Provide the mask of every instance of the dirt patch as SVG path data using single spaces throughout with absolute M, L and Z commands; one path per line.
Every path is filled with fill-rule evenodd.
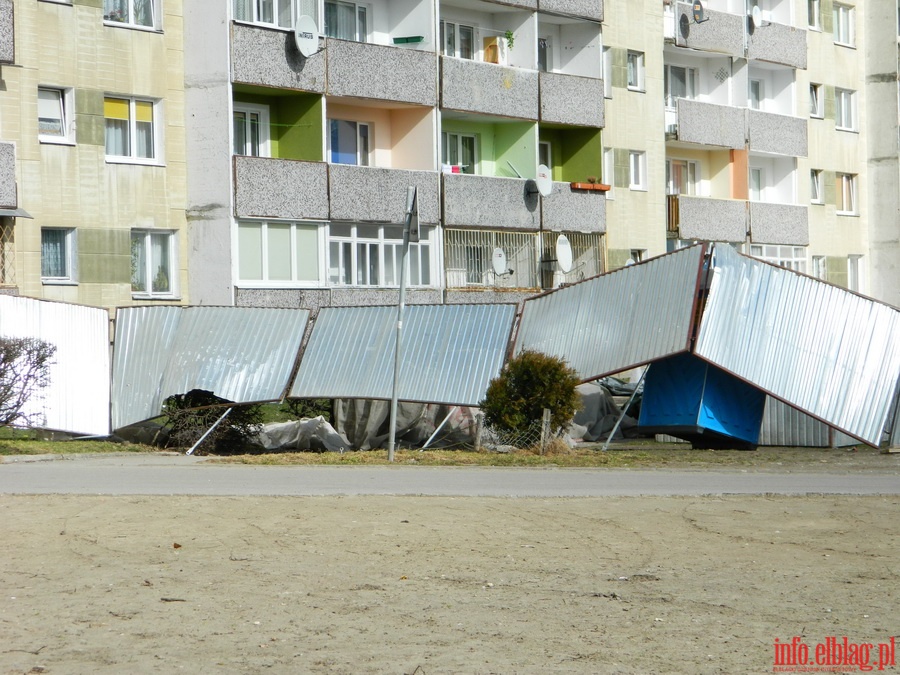
M 529 499 L 385 497 L 268 498 L 5 496 L 0 497 L 0 673 L 130 673 L 143 672 L 290 673 L 744 673 L 773 671 L 775 641 L 799 636 L 812 649 L 831 635 L 869 643 L 886 643 L 899 631 L 896 592 L 900 575 L 899 497 L 769 497 Z

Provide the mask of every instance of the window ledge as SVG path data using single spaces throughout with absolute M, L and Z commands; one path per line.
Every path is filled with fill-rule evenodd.
M 106 163 L 111 164 L 121 164 L 138 166 L 157 167 L 165 167 L 165 163 L 160 161 L 152 160 L 144 160 L 136 158 L 106 155 L 105 158 Z
M 861 215 L 857 212 L 837 211 L 836 210 L 836 215 L 838 216 L 849 217 L 858 217 Z
M 78 282 L 74 280 L 68 279 L 41 278 L 42 285 L 63 286 L 77 286 Z
M 812 201 L 809 203 L 813 206 L 823 206 L 825 205 L 824 201 Z
M 39 135 L 38 139 L 40 144 L 55 145 L 68 146 L 72 147 L 76 146 L 76 142 L 66 138 L 42 136 Z M 47 0 L 40 0 L 45 1 Z
M 164 301 L 168 302 L 181 300 L 181 296 L 177 294 L 170 294 L 168 295 L 160 294 L 132 293 L 132 300 L 159 301 Z
M 149 33 L 164 34 L 162 29 L 150 26 L 145 26 L 123 22 L 115 21 L 104 19 L 103 24 L 104 26 L 120 28 L 134 30 Z
M 849 133 L 854 133 L 858 134 L 859 130 L 858 129 L 850 128 L 835 126 L 835 130 L 837 131 Z
M 814 114 L 810 113 L 809 116 L 810 119 L 824 119 L 824 115 L 822 114 Z
M 855 50 L 857 45 L 853 44 L 843 43 L 835 41 L 833 44 L 836 46 L 842 47 Z

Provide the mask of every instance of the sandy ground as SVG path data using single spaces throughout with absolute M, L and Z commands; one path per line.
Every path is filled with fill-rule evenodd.
M 878 645 L 900 633 L 898 497 L 768 497 L 517 499 L 399 497 L 224 498 L 168 497 L 5 496 L 0 497 L 0 673 L 641 673 L 772 673 L 775 642 L 799 636 L 812 652 L 830 636 Z

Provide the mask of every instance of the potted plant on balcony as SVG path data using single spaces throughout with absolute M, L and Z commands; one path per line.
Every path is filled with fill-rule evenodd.
M 598 182 L 597 176 L 588 176 L 585 182 L 573 182 L 569 184 L 572 190 L 596 191 L 600 191 L 605 192 L 609 190 L 611 186 Z

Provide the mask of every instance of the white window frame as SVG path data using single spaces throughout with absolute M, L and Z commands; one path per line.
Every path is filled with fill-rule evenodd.
M 163 298 L 168 299 L 178 297 L 178 280 L 179 272 L 177 242 L 177 231 L 158 229 L 131 229 L 132 298 L 141 299 Z M 154 273 L 152 255 L 152 241 L 153 237 L 165 237 L 167 244 L 167 261 L 169 272 L 167 283 L 168 288 L 164 290 L 154 290 L 155 278 L 159 275 Z M 137 263 L 135 259 L 135 250 L 138 246 L 143 248 L 144 271 L 145 279 L 149 280 L 150 290 L 137 290 L 134 283 L 136 279 L 135 274 Z
M 374 147 L 373 136 L 374 125 L 368 122 L 364 122 L 355 120 L 347 120 L 335 118 L 329 118 L 328 123 L 328 162 L 334 164 L 342 164 L 360 166 L 372 166 L 372 155 Z M 332 125 L 336 122 L 343 122 L 355 125 L 356 137 L 356 163 L 339 162 L 335 162 L 333 158 L 334 149 L 332 139 Z
M 66 228 L 49 227 L 41 229 L 41 283 L 48 285 L 71 285 L 77 283 L 77 236 L 75 228 Z M 50 231 L 63 233 L 62 245 L 63 249 L 61 257 L 64 265 L 64 275 L 44 275 L 44 233 Z
M 857 119 L 856 110 L 856 92 L 853 90 L 835 88 L 835 129 L 845 131 L 857 131 L 856 123 Z
M 480 144 L 478 134 L 453 131 L 443 131 L 441 134 L 441 159 L 442 167 L 447 167 L 460 166 L 460 173 L 476 175 L 480 174 Z M 473 143 L 473 149 L 474 161 L 472 166 L 468 166 L 459 164 L 454 164 L 448 161 L 450 153 L 450 143 L 454 142 L 456 146 L 456 154 L 457 158 L 461 159 L 463 155 L 463 139 L 470 139 Z
M 839 215 L 848 215 L 855 216 L 859 214 L 857 174 L 836 173 L 835 178 L 836 200 L 836 213 Z
M 647 184 L 647 160 L 645 151 L 629 150 L 629 189 L 637 191 L 645 191 L 648 189 Z
M 820 0 L 807 0 L 808 29 L 816 31 L 821 31 L 822 28 L 821 23 L 821 5 Z
M 833 38 L 834 44 L 850 47 L 855 47 L 855 7 L 838 3 L 833 3 Z
M 257 141 L 257 153 L 247 152 L 248 148 L 252 150 L 252 145 L 249 138 L 245 138 L 244 151 L 239 153 L 235 151 L 236 134 L 234 134 L 234 118 L 232 132 L 233 136 L 232 149 L 233 154 L 245 156 L 270 157 L 269 118 L 269 106 L 236 102 L 233 106 L 233 117 L 239 114 L 248 115 L 256 115 L 258 136 Z
M 70 88 L 43 86 L 38 86 L 38 138 L 40 143 L 75 145 L 74 128 L 74 90 Z M 57 120 L 60 132 L 57 134 L 53 133 L 41 132 L 41 119 Z M 56 115 L 52 117 L 42 117 L 41 113 L 50 113 L 52 108 L 55 108 Z M 47 93 L 55 100 L 48 100 Z
M 107 93 L 104 97 L 104 107 L 108 99 L 126 101 L 128 105 L 128 152 L 124 154 L 111 154 L 106 151 L 105 158 L 107 163 L 127 163 L 157 165 L 162 164 L 162 131 L 163 127 L 160 101 L 148 98 L 136 97 Z M 138 104 L 151 104 L 152 157 L 141 157 L 136 154 L 137 118 Z M 105 141 L 107 149 L 109 146 L 108 134 L 110 133 L 109 120 L 104 109 L 105 135 L 107 137 Z
M 626 71 L 627 69 L 626 79 L 627 89 L 634 91 L 645 91 L 645 53 L 634 50 L 628 50 L 626 56 Z
M 687 160 L 675 158 L 666 159 L 665 165 L 666 173 L 666 191 L 667 195 L 675 195 L 696 196 L 699 192 L 699 186 L 700 182 L 699 175 L 700 171 L 698 162 L 691 160 Z M 672 169 L 675 162 L 683 166 L 685 177 L 685 185 L 686 191 L 677 190 L 674 181 L 675 172 Z
M 610 100 L 613 96 L 612 77 L 612 48 L 607 46 L 602 47 L 602 63 L 603 81 L 604 97 Z
M 766 172 L 765 168 L 756 166 L 750 166 L 748 170 L 748 199 L 751 201 L 764 201 L 766 190 Z M 754 174 L 758 177 L 756 181 L 758 183 L 754 189 Z
M 823 94 L 824 90 L 822 85 L 817 83 L 810 83 L 810 96 L 809 115 L 811 118 L 822 119 L 824 116 Z
M 233 13 L 235 20 L 265 26 L 288 29 L 292 29 L 297 19 L 296 13 L 298 9 L 294 0 L 234 0 Z
M 330 37 L 364 43 L 369 42 L 369 38 L 372 20 L 369 5 L 350 2 L 343 0 L 325 0 L 324 6 L 323 27 L 323 34 Z M 354 37 L 350 38 L 334 36 L 330 35 L 325 24 L 328 14 L 328 4 L 336 5 L 353 6 L 354 26 Z
M 677 98 L 695 99 L 697 94 L 698 82 L 698 73 L 696 68 L 675 64 L 666 64 L 664 67 L 664 85 L 665 107 L 670 110 L 675 110 L 677 107 Z M 672 69 L 680 69 L 685 71 L 685 79 L 686 91 L 684 95 L 676 97 L 671 93 L 673 79 L 672 74 Z
M 312 221 L 282 221 L 238 220 L 235 229 L 235 243 L 234 248 L 237 252 L 237 258 L 235 262 L 235 276 L 238 286 L 248 288 L 323 287 L 325 280 L 325 260 L 323 244 L 324 230 L 324 223 Z M 290 246 L 290 279 L 271 279 L 269 230 L 271 226 L 282 227 L 289 226 Z M 247 252 L 242 246 L 241 232 L 242 228 L 258 230 L 261 274 L 261 279 L 243 278 L 242 273 L 242 261 Z M 301 237 L 315 229 L 315 252 L 316 268 L 314 278 L 309 278 L 301 273 L 302 262 L 296 252 L 302 243 Z
M 824 197 L 822 181 L 823 170 L 811 169 L 810 172 L 810 202 L 813 204 L 824 204 Z
M 537 42 L 537 69 L 542 72 L 554 72 L 554 55 L 552 38 L 548 36 L 539 36 Z M 542 64 L 541 59 L 542 53 L 544 58 Z
M 160 29 L 161 9 L 161 0 L 103 0 L 103 20 L 105 25 L 112 26 L 126 27 L 135 29 L 156 31 Z M 144 3 L 149 3 L 150 23 L 139 23 L 136 19 L 138 14 L 136 9 Z
M 859 293 L 863 291 L 864 279 L 864 270 L 862 264 L 863 256 L 852 254 L 847 256 L 847 289 Z
M 398 288 L 402 261 L 403 227 L 399 225 L 391 225 L 367 223 L 333 223 L 328 227 L 327 240 L 327 282 L 330 287 Z M 433 287 L 438 284 L 434 257 L 436 247 L 433 242 L 434 228 L 424 228 L 420 229 L 420 242 L 410 242 L 407 275 L 409 287 Z M 373 280 L 371 267 L 366 268 L 362 257 L 377 255 L 377 269 L 373 272 L 378 277 Z M 422 273 L 425 266 L 428 277 L 427 281 L 423 281 Z M 348 228 L 349 234 L 335 232 Z M 389 270 L 394 279 L 386 278 Z
M 615 155 L 614 148 L 604 148 L 602 157 L 603 167 L 602 179 L 605 184 L 609 185 L 609 189 L 605 194 L 607 200 L 615 199 Z
M 812 276 L 823 281 L 827 280 L 827 260 L 826 256 L 820 255 L 814 255 L 812 258 L 812 267 L 811 272 Z
M 750 244 L 750 255 L 755 258 L 789 269 L 805 274 L 807 269 L 807 251 L 805 247 L 788 245 L 766 244 Z
M 538 146 L 539 164 L 544 164 L 552 173 L 553 165 L 553 156 L 552 143 L 548 141 L 539 141 Z M 542 155 L 545 155 L 544 159 L 547 161 L 542 161 Z
M 765 94 L 765 82 L 763 79 L 755 78 L 750 78 L 748 85 L 748 108 L 756 110 L 764 110 Z
M 478 47 L 478 26 L 442 19 L 440 22 L 440 29 L 439 33 L 440 41 L 440 51 L 441 55 L 452 58 L 457 58 L 467 60 L 480 60 L 480 55 L 481 51 Z M 461 28 L 470 30 L 472 34 L 472 51 L 471 56 L 465 56 L 461 55 Z M 453 26 L 454 36 L 452 54 L 447 48 L 447 25 Z

